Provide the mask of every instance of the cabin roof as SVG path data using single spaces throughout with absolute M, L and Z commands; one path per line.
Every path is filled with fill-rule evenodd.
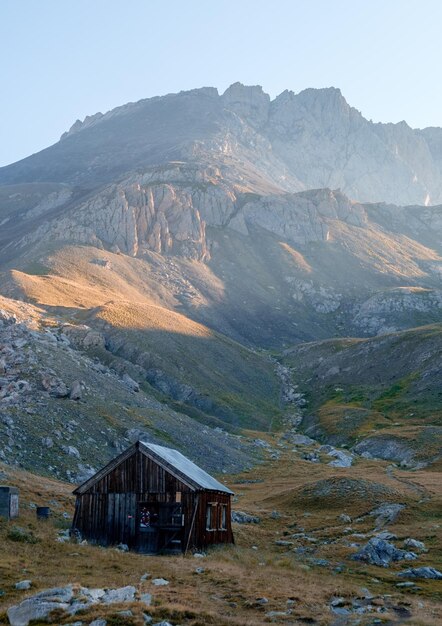
M 233 494 L 233 492 L 220 482 L 214 478 L 178 451 L 174 449 L 146 442 L 139 442 L 145 447 L 160 457 L 175 469 L 193 482 L 198 488 L 217 491 Z
M 86 492 L 97 482 L 116 468 L 118 465 L 131 456 L 138 450 L 150 458 L 161 466 L 170 473 L 194 490 L 208 490 L 221 492 L 233 495 L 233 492 L 186 457 L 177 450 L 154 444 L 147 442 L 139 441 L 114 459 L 90 478 L 74 490 L 73 494 L 80 495 Z

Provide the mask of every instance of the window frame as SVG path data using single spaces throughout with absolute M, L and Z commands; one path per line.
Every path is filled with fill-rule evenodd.
M 219 530 L 218 525 L 219 525 L 218 516 L 218 510 L 217 512 L 218 502 L 208 502 L 206 506 L 206 532 L 215 532 Z

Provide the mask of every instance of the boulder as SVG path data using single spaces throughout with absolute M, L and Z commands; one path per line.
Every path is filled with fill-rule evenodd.
M 334 449 L 327 453 L 328 456 L 335 457 L 335 460 L 328 463 L 329 466 L 334 467 L 339 467 L 344 468 L 351 467 L 353 462 L 353 457 L 350 453 L 340 450 Z
M 385 540 L 374 537 L 354 555 L 353 554 L 352 559 L 366 562 L 372 565 L 387 567 L 393 562 L 404 560 L 412 560 L 418 558 L 415 553 L 398 549 L 391 543 Z
M 42 377 L 42 387 L 48 392 L 50 396 L 58 398 L 68 397 L 69 391 L 65 383 L 60 379 L 54 376 L 46 375 Z
M 140 391 L 140 387 L 138 383 L 131 378 L 127 373 L 125 373 L 122 378 L 122 380 L 124 384 L 127 388 L 128 389 L 133 392 L 138 392 Z
M 129 552 L 129 548 L 127 544 L 123 543 L 119 543 L 116 548 L 118 551 L 125 552 Z
M 291 443 L 295 444 L 296 445 L 312 445 L 316 443 L 317 442 L 313 439 L 307 436 L 299 434 L 295 434 L 297 435 L 292 435 L 290 439 Z
M 169 583 L 169 581 L 163 578 L 156 578 L 152 580 L 152 584 L 156 586 L 167 586 Z
M 33 620 L 44 620 L 49 616 L 51 612 L 57 609 L 67 610 L 70 602 L 73 597 L 72 585 L 67 587 L 55 588 L 44 591 L 36 595 L 26 599 L 18 605 L 10 607 L 7 611 L 7 615 L 11 626 L 27 626 Z
M 430 567 L 420 567 L 416 568 L 412 568 L 402 571 L 397 575 L 404 578 L 414 578 L 427 579 L 442 580 L 442 573 L 434 568 Z
M 140 596 L 140 602 L 144 603 L 146 606 L 150 606 L 152 603 L 152 595 L 149 593 L 141 593 Z
M 100 600 L 105 604 L 109 604 L 125 602 L 130 602 L 134 601 L 136 590 L 135 586 L 125 586 L 125 587 L 107 590 Z
M 244 524 L 252 524 L 250 523 L 259 524 L 260 522 L 260 518 L 240 511 L 232 511 L 231 518 L 233 523 Z
M 77 380 L 72 383 L 69 395 L 70 399 L 77 401 L 81 400 L 82 398 L 82 393 L 83 391 L 81 382 Z
M 404 547 L 408 549 L 416 550 L 422 552 L 427 552 L 426 545 L 422 542 L 412 538 L 406 538 L 404 542 Z
M 395 522 L 399 514 L 406 506 L 402 504 L 383 503 L 378 507 L 370 512 L 369 515 L 376 516 L 376 528 L 380 528 L 386 525 Z
M 32 581 L 30 580 L 25 580 L 18 582 L 15 584 L 15 588 L 18 590 L 28 590 L 30 589 L 32 585 Z

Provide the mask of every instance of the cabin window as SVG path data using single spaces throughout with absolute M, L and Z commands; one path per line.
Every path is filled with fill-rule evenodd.
M 227 530 L 227 505 L 222 505 L 221 508 L 221 512 L 220 529 L 223 530 Z
M 217 521 L 216 517 L 217 509 L 217 505 L 215 504 L 208 504 L 206 508 L 206 530 L 216 530 L 217 528 Z
M 176 492 L 175 502 L 177 503 L 181 503 L 182 499 L 182 495 L 180 491 Z

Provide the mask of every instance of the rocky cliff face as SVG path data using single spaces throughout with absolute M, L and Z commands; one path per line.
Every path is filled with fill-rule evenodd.
M 245 174 L 254 170 L 263 181 L 289 191 L 324 187 L 339 188 L 351 198 L 363 202 L 384 201 L 399 204 L 436 204 L 442 202 L 442 158 L 440 129 L 413 130 L 404 122 L 397 124 L 373 124 L 348 104 L 338 89 L 307 89 L 297 94 L 286 90 L 272 101 L 260 86 L 245 86 L 236 82 L 221 95 L 214 88 L 204 88 L 128 104 L 103 114 L 98 113 L 76 122 L 57 144 L 16 164 L 0 169 L 0 184 L 31 182 L 63 182 L 90 187 L 110 181 L 136 168 L 167 162 L 174 159 L 187 161 L 200 155 L 203 148 L 205 162 L 223 161 L 234 162 L 238 174 L 242 166 Z

